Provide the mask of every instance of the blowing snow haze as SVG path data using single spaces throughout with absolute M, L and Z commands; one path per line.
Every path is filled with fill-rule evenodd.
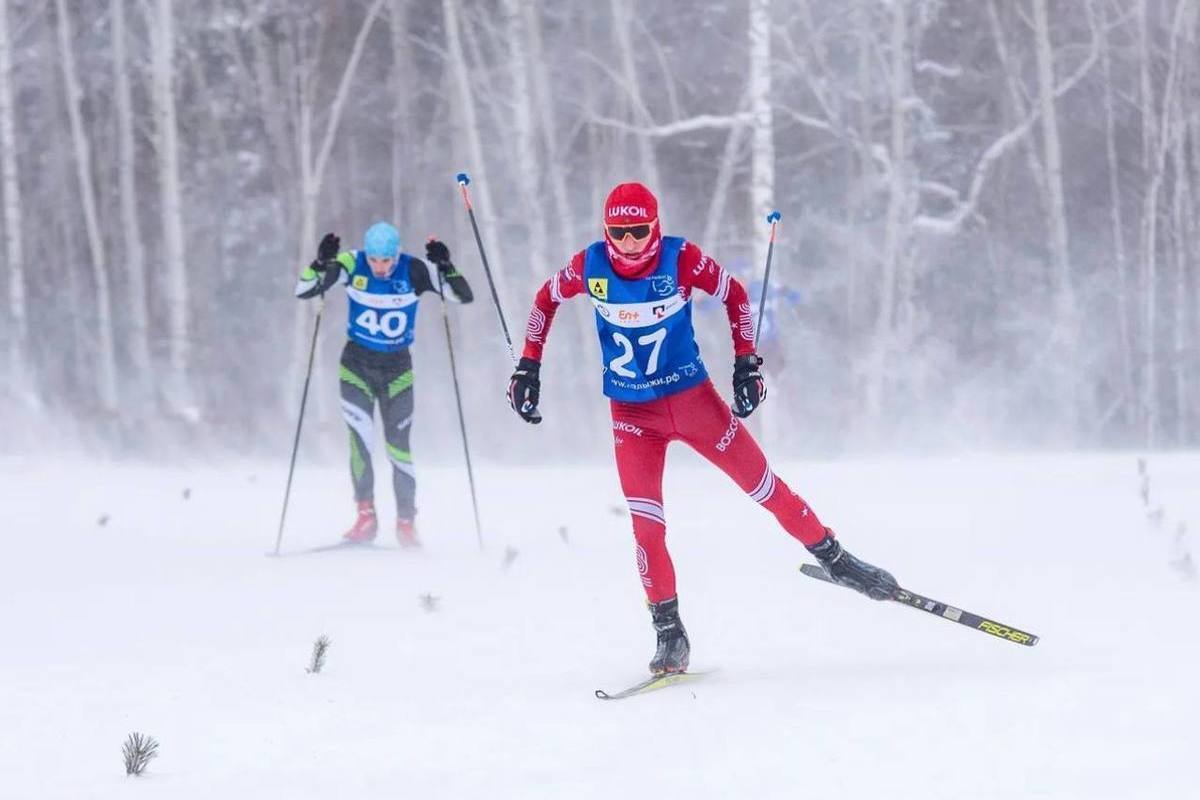
M 0 0 L 0 604 L 0 798 L 93 798 L 615 798 L 1181 799 L 1195 782 L 1200 398 L 1200 0 L 657 0 Z
M 77 444 L 109 453 L 219 449 L 279 453 L 297 410 L 315 307 L 294 301 L 289 290 L 326 230 L 355 245 L 372 220 L 392 219 L 413 252 L 431 234 L 447 242 L 465 275 L 482 287 L 484 278 L 453 175 L 466 168 L 507 320 L 517 335 L 539 282 L 601 233 L 601 199 L 615 182 L 639 179 L 660 196 L 664 233 L 692 239 L 748 284 L 756 307 L 772 208 L 782 211 L 761 350 L 772 393 L 762 422 L 777 448 L 792 455 L 880 447 L 1195 445 L 1200 428 L 1198 327 L 1200 64 L 1193 2 L 975 3 L 773 0 L 725 3 L 314 2 L 227 0 L 199 4 L 5 0 L 0 31 L 0 170 L 2 174 L 4 389 L 13 424 L 5 449 Z M 588 308 L 566 308 L 546 360 L 545 431 L 561 448 L 514 443 L 502 396 L 509 368 L 494 311 L 482 302 L 453 314 L 466 371 L 467 411 L 486 459 L 533 459 L 603 451 L 608 433 L 587 422 L 602 414 L 595 373 L 561 366 L 596 354 Z M 328 300 L 314 380 L 311 438 L 315 447 L 340 448 L 342 432 L 331 376 L 345 313 L 340 292 Z M 431 427 L 454 428 L 445 359 L 432 348 L 417 357 Z M 706 361 L 723 371 L 729 352 L 719 304 L 703 300 L 696 321 Z M 420 335 L 432 345 L 441 323 L 426 313 Z M 439 456 L 455 453 L 449 436 L 423 446 Z

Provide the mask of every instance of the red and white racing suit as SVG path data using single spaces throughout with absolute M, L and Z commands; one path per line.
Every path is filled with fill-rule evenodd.
M 695 386 L 648 402 L 611 402 L 617 470 L 631 515 L 637 547 L 637 564 L 649 602 L 656 603 L 676 596 L 675 571 L 665 542 L 666 526 L 662 492 L 662 479 L 667 445 L 674 440 L 683 441 L 722 470 L 755 501 L 774 514 L 784 529 L 803 544 L 816 544 L 826 531 L 810 507 L 773 472 L 756 442 L 709 380 Z M 679 255 L 678 281 L 686 299 L 696 287 L 720 299 L 726 307 L 736 356 L 753 352 L 753 329 L 748 296 L 740 282 L 689 241 Z M 541 361 L 543 348 L 558 306 L 566 299 L 585 293 L 582 251 L 539 289 L 528 322 L 523 356 Z

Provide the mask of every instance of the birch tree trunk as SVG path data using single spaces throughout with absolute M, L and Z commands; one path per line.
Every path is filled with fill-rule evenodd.
M 757 271 L 764 268 L 769 241 L 765 219 L 775 203 L 775 169 L 774 124 L 771 101 L 772 77 L 771 43 L 772 21 L 770 16 L 771 0 L 750 0 L 748 28 L 749 61 L 748 98 L 751 115 L 751 163 L 749 224 L 748 229 L 752 244 L 752 270 Z M 759 415 L 759 424 L 765 438 L 777 441 L 781 436 L 781 414 L 775 413 L 773 407 L 767 405 Z M 762 304 L 759 297 L 750 297 L 751 309 L 742 309 L 744 313 L 756 313 L 761 305 L 765 315 L 769 305 Z M 729 145 L 734 146 L 739 126 L 731 131 Z M 777 271 L 776 278 L 777 286 L 785 276 Z M 756 331 L 762 327 L 762 320 L 756 320 Z M 764 283 L 759 291 L 766 291 L 770 288 Z M 800 231 L 797 223 L 791 230 Z
M 857 30 L 855 45 L 855 85 L 859 95 L 856 104 L 856 136 L 858 140 L 854 190 L 855 203 L 848 209 L 848 217 L 853 225 L 865 230 L 872 211 L 869 198 L 864 190 L 867 185 L 874 182 L 878 169 L 873 156 L 872 105 L 870 101 L 874 87 L 875 46 L 871 23 L 871 9 L 874 0 L 857 0 L 854 19 Z M 846 315 L 844 333 L 847 340 L 862 335 L 858 332 L 869 330 L 870 275 L 874 272 L 874 256 L 861 246 L 852 254 L 847 279 Z
M 1172 378 L 1174 382 L 1174 445 L 1187 446 L 1191 430 L 1191 414 L 1194 407 L 1189 370 L 1189 352 L 1195 348 L 1188 313 L 1195 314 L 1195 308 L 1189 308 L 1188 274 L 1196 265 L 1192 258 L 1196 248 L 1197 209 L 1195 203 L 1195 187 L 1192 183 L 1188 162 L 1188 113 L 1196 98 L 1194 90 L 1198 67 L 1195 55 L 1196 27 L 1196 5 L 1194 0 L 1187 0 L 1180 5 L 1180 28 L 1178 34 L 1184 45 L 1181 49 L 1186 55 L 1180 58 L 1175 79 L 1174 112 L 1171 116 L 1171 160 L 1173 195 L 1172 210 L 1172 238 L 1174 254 Z
M 297 155 L 299 164 L 298 175 L 301 199 L 300 210 L 300 226 L 297 242 L 297 266 L 304 261 L 304 254 L 309 253 L 314 246 L 316 226 L 315 216 L 316 182 L 312 135 L 315 99 L 314 56 L 297 52 L 296 56 L 298 63 L 308 60 L 306 64 L 299 67 L 297 109 L 297 120 L 295 130 Z M 304 314 L 297 314 L 299 341 L 304 339 L 302 331 Z
M 183 221 L 183 205 L 180 172 L 177 114 L 174 93 L 174 75 L 175 37 L 173 0 L 156 0 L 151 27 L 153 115 L 161 196 L 160 217 L 163 239 L 163 277 L 162 295 L 167 324 L 168 363 L 163 388 L 167 406 L 173 413 L 190 422 L 199 421 L 199 411 L 194 403 L 189 372 L 191 363 L 189 294 Z
M 528 60 L 527 36 L 521 9 L 529 0 L 503 0 L 502 5 L 507 44 L 508 74 L 511 80 L 509 96 L 512 109 L 512 130 L 509 138 L 516 148 L 516 177 L 519 197 L 523 208 L 529 210 L 522 215 L 528 234 L 528 259 L 526 269 L 533 264 L 539 270 L 547 269 L 546 214 L 532 211 L 543 207 L 540 196 L 539 179 L 542 173 L 537 155 L 539 146 L 533 111 L 533 94 L 530 76 L 531 66 Z
M 95 188 L 92 174 L 91 151 L 80 108 L 82 90 L 77 76 L 70 20 L 65 0 L 55 0 L 60 60 L 66 104 L 71 132 L 80 202 L 83 210 L 95 296 L 95 329 L 92 333 L 97 349 L 95 356 L 95 387 L 99 409 L 107 414 L 115 412 L 118 403 L 113 330 L 109 283 L 104 243 L 100 227 Z
M 408 114 L 411 91 L 408 79 L 413 72 L 410 50 L 405 34 L 405 13 L 409 0 L 391 0 L 390 11 L 392 56 L 393 60 L 392 79 L 394 93 L 392 115 L 392 221 L 402 231 L 406 231 L 408 223 L 403 198 L 405 193 L 404 180 L 409 158 L 408 138 L 415 122 Z
M 384 0 L 375 0 L 369 8 L 360 27 L 338 84 L 320 144 L 314 155 L 313 123 L 316 112 L 316 92 L 318 77 L 315 58 L 308 54 L 297 54 L 299 59 L 308 58 L 308 67 L 300 70 L 296 151 L 298 155 L 301 201 L 300 227 L 297 245 L 297 262 L 293 269 L 306 260 L 304 256 L 314 250 L 317 244 L 316 227 L 317 205 L 326 170 L 344 111 L 347 97 L 364 51 L 367 38 L 383 6 Z M 297 304 L 294 320 L 291 384 L 299 385 L 307 360 L 309 340 L 307 332 L 310 314 L 304 304 Z M 317 402 L 318 416 L 323 415 L 323 402 L 318 395 Z
M 1188 274 L 1184 281 L 1190 281 L 1190 286 L 1180 287 L 1180 291 L 1188 292 L 1191 311 L 1184 357 L 1192 379 L 1191 392 L 1195 391 L 1195 382 L 1200 376 L 1200 115 L 1190 114 L 1184 123 L 1185 159 L 1187 194 L 1187 204 L 1184 215 L 1185 225 L 1183 234 L 1188 262 Z M 1191 394 L 1183 412 L 1186 416 L 1185 445 L 1194 447 L 1197 429 L 1200 425 L 1200 403 Z M 1191 63 L 1187 96 L 1190 104 L 1200 97 L 1200 59 Z
M 507 283 L 499 251 L 496 225 L 500 210 L 494 205 L 488 171 L 483 154 L 482 137 L 460 30 L 460 13 L 458 0 L 441 0 L 445 23 L 448 55 L 456 89 L 461 134 L 465 141 L 472 181 L 471 194 L 481 202 L 477 217 L 481 230 L 481 235 L 486 247 L 498 297 L 503 304 L 507 297 Z
M 725 220 L 727 204 L 736 167 L 743 150 L 745 135 L 745 126 L 735 125 L 729 129 L 710 197 L 709 207 L 706 215 L 701 246 L 712 252 L 718 252 L 718 238 L 721 234 L 721 223 Z M 748 90 L 737 110 L 741 113 L 749 98 Z
M 624 90 L 632 108 L 633 116 L 648 126 L 654 122 L 642 94 L 640 77 L 637 71 L 632 40 L 632 24 L 633 13 L 630 0 L 611 0 L 611 9 L 613 17 L 613 31 L 615 36 Z M 648 135 L 633 133 L 637 147 L 640 174 L 638 179 L 646 183 L 653 192 L 660 193 L 665 190 L 661 183 L 653 141 Z
M 1200 115 L 1191 114 L 1187 122 L 1187 139 L 1191 155 L 1187 179 L 1191 190 L 1191 213 L 1188 217 L 1187 241 L 1192 274 L 1191 279 L 1191 306 L 1193 310 L 1190 333 L 1191 345 L 1188 356 L 1193 373 L 1200 375 L 1200 274 L 1196 273 L 1200 265 L 1200 218 L 1200 209 L 1198 205 L 1200 189 Z M 1200 97 L 1200 64 L 1193 64 L 1190 98 Z M 1191 423 L 1191 431 L 1200 425 L 1200 407 L 1187 409 Z M 1195 441 L 1189 441 L 1188 446 L 1195 446 Z
M 312 254 L 317 243 L 316 232 L 316 203 L 318 188 L 313 151 L 313 127 L 317 63 L 316 54 L 302 52 L 303 42 L 296 42 L 290 54 L 297 78 L 297 98 L 295 134 L 298 163 L 297 175 L 299 184 L 299 227 L 296 243 L 296 260 L 289 270 L 289 279 L 294 279 L 295 270 L 307 261 L 306 254 Z M 310 306 L 306 303 L 297 303 L 293 317 L 292 354 L 288 386 L 300 386 L 304 380 L 309 344 L 309 327 L 315 324 Z M 324 393 L 318 392 L 314 397 L 313 416 L 319 421 L 324 419 L 326 408 L 322 400 Z M 299 403 L 297 398 L 289 410 L 298 413 Z M 318 359 L 314 364 L 313 370 L 320 373 L 321 363 Z M 319 309 L 323 310 L 325 301 L 323 297 L 317 301 Z M 319 378 L 316 385 L 324 385 Z
M 1143 196 L 1143 213 L 1140 227 L 1138 287 L 1141 299 L 1139 332 L 1141 336 L 1141 363 L 1138 371 L 1140 380 L 1139 414 L 1142 425 L 1143 442 L 1148 445 L 1153 441 L 1156 424 L 1153 409 L 1157 402 L 1156 370 L 1154 366 L 1155 350 L 1156 308 L 1154 290 L 1153 264 L 1147 260 L 1147 222 L 1145 208 L 1151 201 L 1148 195 Z M 1149 45 L 1149 20 L 1146 0 L 1138 0 L 1136 8 L 1137 28 L 1137 59 L 1139 67 L 1139 99 L 1141 126 L 1141 173 L 1143 181 L 1148 180 L 1153 170 L 1155 144 L 1158 138 L 1154 94 L 1151 75 L 1152 57 Z
M 771 103 L 771 22 L 770 12 L 771 0 L 750 0 L 749 39 L 749 91 L 750 109 L 753 117 L 751 159 L 751 224 L 749 229 L 754 243 L 753 264 L 755 269 L 765 262 L 769 239 L 763 233 L 763 222 L 775 203 L 775 161 L 773 117 Z
M 568 197 L 554 104 L 547 73 L 547 58 L 544 50 L 539 12 L 542 4 L 529 0 L 518 4 L 524 17 L 524 23 L 527 36 L 532 83 L 536 110 L 546 156 L 543 160 L 542 168 L 550 187 L 556 214 L 558 240 L 555 244 L 562 254 L 555 259 L 555 264 L 571 251 L 576 233 L 574 216 Z M 553 266 L 537 264 L 536 269 L 547 269 Z
M 1105 139 L 1109 189 L 1110 217 L 1113 239 L 1118 321 L 1119 372 L 1122 397 L 1119 402 L 1126 425 L 1132 426 L 1135 422 L 1137 407 L 1131 332 L 1127 245 L 1125 241 L 1123 209 L 1124 205 L 1121 187 L 1120 162 L 1118 158 L 1116 138 L 1116 122 L 1112 81 L 1110 40 L 1107 30 L 1107 15 L 1101 20 L 1105 27 L 1101 44 L 1101 50 L 1105 119 Z
M 1055 294 L 1055 338 L 1061 350 L 1059 368 L 1065 375 L 1066 422 L 1070 430 L 1076 430 L 1078 415 L 1077 339 L 1078 323 L 1073 287 L 1062 175 L 1062 152 L 1055 98 L 1055 84 L 1052 46 L 1050 40 L 1046 0 L 1033 0 L 1038 86 L 1038 102 L 1040 107 L 1044 165 L 1049 217 L 1048 222 L 1052 268 L 1052 284 Z
M 607 183 L 607 176 L 604 172 L 602 163 L 607 155 L 609 161 L 617 156 L 613 143 L 614 132 L 596 125 L 588 125 L 586 129 L 587 143 L 587 151 L 595 155 L 587 161 L 588 222 L 593 222 L 597 209 L 601 209 L 607 193 L 611 188 Z M 602 90 L 602 85 L 598 74 L 595 80 L 585 80 L 581 91 L 585 108 L 592 109 L 600 107 L 602 97 L 606 96 Z M 607 23 L 602 9 L 593 4 L 587 4 L 585 8 L 583 27 L 588 30 Z
M 1010 101 L 1017 121 L 1028 117 L 1028 111 L 1025 95 L 1020 79 L 1020 70 L 1012 65 L 996 0 L 989 0 L 987 7 L 988 17 Z M 1041 213 L 1045 213 L 1049 203 L 1049 193 L 1042 164 L 1033 141 L 1022 138 L 1022 149 L 1026 156 L 1031 178 L 1038 189 L 1038 197 L 1042 205 Z
M 1174 268 L 1172 300 L 1173 310 L 1173 335 L 1171 361 L 1174 390 L 1174 419 L 1173 442 L 1174 446 L 1182 446 L 1187 442 L 1188 428 L 1188 414 L 1190 410 L 1187 362 L 1188 307 L 1187 274 L 1189 265 L 1187 236 L 1189 232 L 1188 218 L 1194 211 L 1191 201 L 1190 188 L 1186 179 L 1187 170 L 1184 143 L 1184 125 L 1177 120 L 1173 125 L 1171 156 L 1172 176 L 1172 244 Z
M 134 134 L 134 119 L 128 70 L 130 66 L 127 56 L 125 0 L 111 0 L 114 78 L 114 96 L 117 119 L 119 191 L 123 238 L 123 263 L 127 273 L 128 303 L 125 311 L 129 318 L 128 351 L 134 376 L 133 385 L 141 393 L 152 387 L 154 378 L 149 347 L 149 328 L 145 254 L 138 215 L 138 198 L 134 172 L 136 153 Z
M 28 337 L 26 310 L 22 218 L 22 197 L 20 188 L 17 156 L 12 81 L 12 56 L 8 23 L 8 0 L 0 0 L 0 190 L 3 196 L 3 216 L 5 271 L 8 283 L 9 326 L 5 333 L 9 344 L 8 360 L 9 384 L 16 389 L 16 394 L 31 403 L 35 403 L 26 363 L 26 352 Z
M 62 347 L 62 357 L 40 366 L 38 377 L 48 385 L 78 395 L 94 392 L 94 387 L 86 384 L 94 379 L 90 373 L 92 354 L 89 347 L 88 312 L 83 306 L 84 287 L 79 268 L 64 270 L 62 275 L 65 306 L 64 333 L 70 338 Z M 76 208 L 78 185 L 70 158 L 71 144 L 66 126 L 55 124 L 50 126 L 39 144 L 55 155 L 46 166 L 39 183 L 46 193 L 36 202 L 31 195 L 29 206 L 31 223 L 44 216 L 53 231 L 78 230 Z M 47 101 L 57 122 L 61 121 L 60 109 L 67 108 L 67 96 L 61 77 L 61 66 L 53 56 L 57 51 L 56 31 L 53 16 L 53 4 L 43 6 L 45 33 L 44 51 L 51 57 L 39 59 L 37 81 L 46 89 Z M 68 236 L 62 244 L 63 257 L 70 265 L 82 265 L 87 257 L 80 236 Z
M 315 244 L 317 203 L 343 114 L 350 87 L 362 58 L 367 38 L 382 8 L 384 0 L 376 0 L 369 8 L 356 36 L 350 55 L 342 72 L 320 143 L 314 152 L 313 146 L 314 120 L 317 113 L 317 87 L 319 78 L 315 56 L 309 63 L 309 68 L 303 71 L 299 112 L 298 139 L 301 166 L 300 175 L 303 206 L 300 242 L 301 253 L 307 253 Z
M 230 47 L 233 59 L 244 65 L 243 73 L 251 95 L 256 100 L 265 133 L 272 171 L 276 177 L 279 186 L 294 186 L 297 181 L 295 165 L 295 151 L 289 130 L 289 122 L 295 118 L 295 96 L 296 77 L 289 67 L 295 67 L 295 59 L 274 58 L 265 34 L 262 30 L 249 31 L 249 64 L 245 63 L 237 46 Z M 291 192 L 285 192 L 286 198 L 272 205 L 277 210 L 276 223 L 280 230 L 295 229 L 296 205 Z M 288 278 L 294 277 L 289 269 Z
M 1143 374 L 1144 444 L 1153 448 L 1158 442 L 1160 419 L 1158 376 L 1158 334 L 1157 305 L 1159 244 L 1158 239 L 1159 196 L 1165 179 L 1166 161 L 1172 133 L 1172 115 L 1178 100 L 1179 45 L 1185 12 L 1190 0 L 1177 0 L 1170 32 L 1167 71 L 1161 101 L 1161 117 L 1155 120 L 1149 128 L 1158 136 L 1153 144 L 1142 218 L 1142 289 L 1144 293 L 1143 334 L 1145 338 Z M 1153 116 L 1153 95 L 1146 99 L 1150 105 L 1143 108 L 1143 113 Z
M 884 249 L 880 282 L 880 290 L 873 345 L 867 359 L 867 377 L 865 399 L 868 414 L 873 421 L 880 420 L 890 364 L 896 345 L 896 307 L 908 255 L 913 211 L 911 150 L 912 144 L 908 136 L 907 105 L 911 92 L 911 58 L 908 35 L 908 0 L 896 0 L 892 3 L 891 16 L 889 86 L 891 112 L 889 186 Z
M 404 176 L 408 171 L 409 154 L 408 137 L 416 122 L 409 113 L 409 104 L 412 97 L 412 80 L 416 73 L 413 63 L 412 50 L 404 33 L 404 14 L 408 7 L 408 0 L 391 0 L 391 82 L 396 94 L 392 99 L 391 120 L 391 218 L 398 229 L 407 230 L 410 223 L 407 207 L 404 203 Z

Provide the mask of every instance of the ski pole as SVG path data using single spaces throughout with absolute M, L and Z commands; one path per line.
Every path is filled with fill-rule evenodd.
M 463 200 L 467 210 L 490 290 L 491 295 L 498 315 L 511 360 L 515 364 L 517 360 L 513 349 L 512 340 L 507 326 L 480 233 L 467 187 L 471 181 L 466 172 L 457 173 L 456 179 L 460 187 Z
M 448 350 L 450 367 L 456 402 L 471 497 L 478 543 L 481 550 L 483 549 L 481 526 L 474 478 L 459 384 L 457 376 L 456 363 L 452 340 L 450 323 L 441 271 L 438 269 L 438 288 L 442 304 L 442 312 Z
M 283 503 L 275 547 L 273 555 L 279 555 L 294 472 L 307 398 L 312 372 L 316 348 L 325 299 L 322 291 L 316 316 L 298 419 L 294 439 Z
M 770 237 L 761 292 L 754 339 L 755 348 L 757 349 L 762 322 L 765 310 L 765 304 L 767 292 L 777 225 L 782 215 L 775 209 L 767 217 L 767 221 L 771 226 Z
M 466 172 L 459 172 L 456 177 L 461 190 L 462 197 L 467 210 L 491 294 L 500 322 L 512 364 L 517 364 L 517 359 L 490 268 L 467 187 L 471 181 Z M 540 420 L 541 416 L 535 409 L 533 415 Z

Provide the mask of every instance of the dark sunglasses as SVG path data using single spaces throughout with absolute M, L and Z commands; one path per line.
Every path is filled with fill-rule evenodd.
M 631 235 L 636 240 L 640 240 L 649 236 L 651 229 L 651 224 L 638 224 L 629 226 L 613 225 L 607 226 L 608 233 L 613 240 L 620 241 L 624 239 L 627 234 Z

